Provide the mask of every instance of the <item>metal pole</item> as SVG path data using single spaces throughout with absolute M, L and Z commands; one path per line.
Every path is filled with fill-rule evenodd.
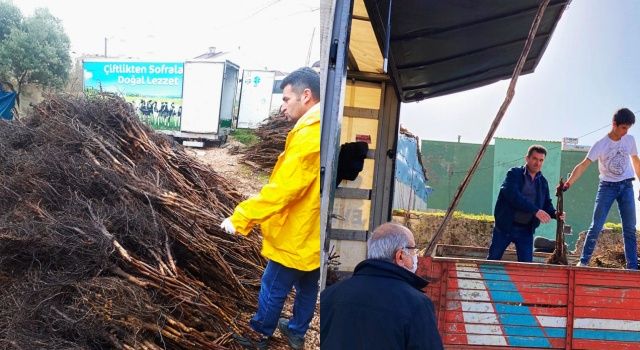
M 388 71 L 388 64 L 389 52 L 390 42 L 391 20 L 391 16 L 392 0 L 389 0 L 388 12 L 387 14 L 385 44 L 384 51 L 383 72 L 385 75 Z
M 323 47 L 324 52 L 322 67 L 326 67 L 322 72 L 321 98 L 323 103 L 323 110 L 321 122 L 321 200 L 320 223 L 321 266 L 320 285 L 322 291 L 326 285 L 326 279 L 331 226 L 337 164 L 337 157 L 340 138 L 342 113 L 344 102 L 344 89 L 346 84 L 347 66 L 346 61 L 350 27 L 352 6 L 352 0 L 333 0 L 333 12 L 329 18 L 330 24 L 328 28 L 330 32 L 328 36 L 328 45 Z

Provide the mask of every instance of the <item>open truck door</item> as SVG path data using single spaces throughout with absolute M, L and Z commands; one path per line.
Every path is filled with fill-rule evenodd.
M 511 77 L 542 0 L 514 1 L 476 1 L 472 2 L 407 0 L 334 0 L 323 2 L 323 52 L 322 99 L 324 103 L 322 127 L 321 165 L 322 177 L 321 201 L 322 289 L 326 283 L 329 250 L 339 256 L 338 276 L 350 274 L 357 263 L 366 258 L 366 241 L 370 232 L 378 225 L 391 219 L 391 208 L 393 197 L 394 167 L 401 102 L 412 102 L 471 89 Z M 569 0 L 549 1 L 521 73 L 532 73 L 541 59 L 556 26 Z M 343 182 L 336 189 L 335 180 L 340 145 L 351 141 L 367 141 L 370 149 L 363 171 L 355 181 Z

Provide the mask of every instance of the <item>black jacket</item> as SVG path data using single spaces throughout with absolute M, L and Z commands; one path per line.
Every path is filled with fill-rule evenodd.
M 427 284 L 425 280 L 397 265 L 386 261 L 369 259 L 362 262 L 356 267 L 353 276 L 328 288 L 321 293 L 321 330 L 320 345 L 323 350 L 396 350 L 407 349 L 424 350 L 443 349 L 442 343 L 437 329 L 433 304 L 420 289 L 424 288 Z
M 522 195 L 522 188 L 524 184 L 525 166 L 511 168 L 508 172 L 505 179 L 501 186 L 497 201 L 494 209 L 495 223 L 496 227 L 502 231 L 507 232 L 511 231 L 516 211 L 518 210 L 534 214 L 532 221 L 532 229 L 538 228 L 540 222 L 534 215 L 540 208 L 555 219 L 556 215 L 550 196 L 548 183 L 545 177 L 541 175 L 536 182 L 536 198 L 535 203 L 532 203 Z

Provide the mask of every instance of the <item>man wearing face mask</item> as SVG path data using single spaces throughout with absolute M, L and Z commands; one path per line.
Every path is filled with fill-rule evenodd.
M 427 285 L 427 281 L 414 274 L 417 268 L 417 253 L 413 233 L 403 226 L 392 223 L 385 223 L 374 230 L 367 243 L 368 249 L 367 259 L 357 265 L 351 278 L 340 282 L 328 288 L 321 293 L 321 334 L 320 341 L 322 349 L 364 349 L 371 350 L 406 349 L 425 350 L 442 349 L 443 345 L 437 329 L 433 304 L 421 290 Z

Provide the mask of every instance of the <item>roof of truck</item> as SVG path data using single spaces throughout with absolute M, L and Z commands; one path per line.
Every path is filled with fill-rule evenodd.
M 541 0 L 451 0 L 445 1 L 397 0 L 392 3 L 391 16 L 389 73 L 397 86 L 402 102 L 410 102 L 448 94 L 486 85 L 500 80 L 510 78 L 522 50 Z M 349 51 L 349 69 L 358 71 L 376 73 L 382 73 L 382 59 L 389 0 L 356 0 L 354 4 Z M 534 42 L 523 69 L 523 74 L 532 73 L 540 61 L 555 28 L 570 0 L 551 0 L 546 10 Z

